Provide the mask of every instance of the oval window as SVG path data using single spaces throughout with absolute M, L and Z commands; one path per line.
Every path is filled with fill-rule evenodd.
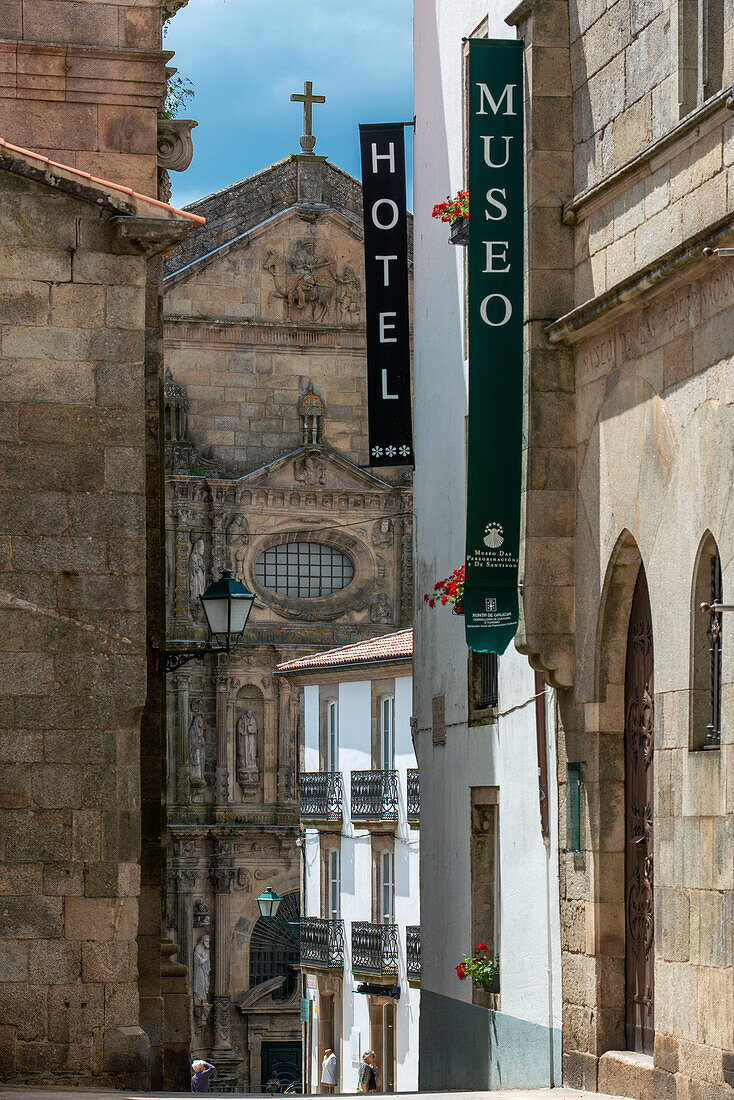
M 313 598 L 329 596 L 345 588 L 351 581 L 354 575 L 354 564 L 346 555 L 330 546 L 317 543 L 281 543 L 267 550 L 257 559 L 254 570 L 257 581 L 264 587 L 281 595 L 299 598 Z

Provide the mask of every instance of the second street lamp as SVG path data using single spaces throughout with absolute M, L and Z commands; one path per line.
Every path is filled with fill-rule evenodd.
M 241 582 L 234 577 L 230 569 L 222 569 L 220 578 L 209 585 L 200 598 L 212 638 L 218 645 L 206 644 L 195 649 L 163 650 L 159 651 L 159 671 L 163 674 L 177 669 L 189 661 L 201 658 L 209 654 L 229 653 L 232 646 L 239 643 L 246 626 L 255 597 Z
M 268 887 L 256 900 L 263 920 L 270 922 L 275 920 L 283 900 L 272 887 Z M 294 921 L 290 921 L 286 920 L 281 922 L 294 930 L 297 936 L 300 928 L 300 920 Z

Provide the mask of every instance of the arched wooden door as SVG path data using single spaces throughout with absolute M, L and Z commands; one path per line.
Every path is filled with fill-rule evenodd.
M 625 847 L 626 955 L 626 1035 L 628 1049 L 648 1054 L 653 1054 L 654 1040 L 653 824 L 654 788 L 653 745 L 654 733 L 653 640 L 651 611 L 645 571 L 641 564 L 634 592 L 628 632 L 625 684 L 625 805 L 626 827 Z

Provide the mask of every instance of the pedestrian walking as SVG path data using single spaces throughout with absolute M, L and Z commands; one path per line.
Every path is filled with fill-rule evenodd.
M 215 1071 L 215 1066 L 203 1060 L 197 1060 L 192 1063 L 191 1091 L 199 1093 L 209 1092 L 210 1088 L 210 1080 Z
M 332 1093 L 335 1087 L 338 1083 L 337 1068 L 337 1058 L 333 1051 L 328 1047 L 325 1051 L 322 1063 L 321 1077 L 322 1091 L 326 1093 Z
M 373 1051 L 368 1051 L 363 1053 L 358 1072 L 358 1079 L 357 1090 L 360 1092 L 367 1092 L 376 1091 L 377 1087 L 375 1064 L 375 1055 Z
M 377 1091 L 377 1075 L 376 1056 L 374 1051 L 370 1051 L 369 1054 L 369 1063 L 368 1061 L 369 1071 L 367 1089 L 368 1092 L 372 1092 Z

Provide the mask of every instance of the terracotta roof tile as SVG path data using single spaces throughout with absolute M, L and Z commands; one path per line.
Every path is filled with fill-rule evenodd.
M 339 647 L 278 665 L 278 672 L 297 672 L 342 666 L 373 661 L 380 662 L 412 658 L 413 652 L 413 629 L 409 628 L 394 633 Z
M 94 176 L 79 169 L 53 161 L 46 157 L 27 149 L 11 144 L 0 137 L 0 147 L 24 157 L 28 157 L 49 167 L 101 186 L 105 187 L 122 194 L 127 195 L 191 221 L 198 225 L 203 225 L 206 220 L 202 217 L 176 208 L 155 198 L 150 197 L 134 191 L 130 188 Z

